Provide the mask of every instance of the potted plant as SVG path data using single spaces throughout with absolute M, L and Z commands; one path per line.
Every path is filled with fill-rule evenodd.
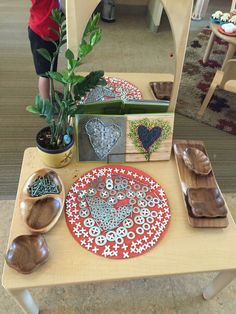
M 66 23 L 65 16 L 58 9 L 52 10 L 52 18 L 59 26 L 59 31 L 53 30 L 58 33 L 59 38 L 58 42 L 52 41 L 55 45 L 56 49 L 52 57 L 45 48 L 38 49 L 39 53 L 50 62 L 50 70 L 47 74 L 50 81 L 50 97 L 47 101 L 36 95 L 34 105 L 27 106 L 26 111 L 37 114 L 46 120 L 48 126 L 39 131 L 36 137 L 36 141 L 39 152 L 45 164 L 51 167 L 62 167 L 69 163 L 72 157 L 74 142 L 74 138 L 72 122 L 72 117 L 80 111 L 79 102 L 84 95 L 98 85 L 106 85 L 106 81 L 102 78 L 104 74 L 103 70 L 91 72 L 86 76 L 77 74 L 77 69 L 81 64 L 85 57 L 101 39 L 101 29 L 97 26 L 101 15 L 97 14 L 91 17 L 86 27 L 76 57 L 70 49 L 65 50 L 65 57 L 67 60 L 67 68 L 61 72 L 54 72 L 53 68 L 56 58 L 59 54 L 62 46 L 66 43 Z M 62 93 L 57 92 L 53 87 L 56 80 L 62 87 Z

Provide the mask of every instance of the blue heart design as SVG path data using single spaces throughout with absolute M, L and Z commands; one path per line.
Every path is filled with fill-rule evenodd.
M 159 126 L 156 126 L 151 129 L 149 129 L 145 126 L 144 125 L 140 125 L 137 130 L 139 138 L 142 144 L 143 148 L 147 151 L 149 151 L 149 149 L 160 136 L 161 136 L 162 130 Z

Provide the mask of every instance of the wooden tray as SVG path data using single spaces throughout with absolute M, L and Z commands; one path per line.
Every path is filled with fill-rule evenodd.
M 219 188 L 215 177 L 213 171 L 212 171 L 206 176 L 197 175 L 186 166 L 183 160 L 182 155 L 183 151 L 188 147 L 195 148 L 199 149 L 207 155 L 203 142 L 201 141 L 176 140 L 174 143 L 174 150 L 177 167 L 180 179 L 181 186 L 184 200 L 186 207 L 188 215 L 188 219 L 191 226 L 195 227 L 199 227 L 206 228 L 204 227 L 217 228 L 224 228 L 228 226 L 228 218 L 226 217 L 220 218 L 222 217 L 216 218 L 204 218 L 206 217 L 198 218 L 194 217 L 191 208 L 188 203 L 187 196 L 187 188 L 200 188 L 204 187 L 209 188 Z

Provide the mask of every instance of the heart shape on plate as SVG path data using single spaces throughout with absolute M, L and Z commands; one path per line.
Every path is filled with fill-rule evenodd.
M 115 259 L 124 259 L 139 256 L 154 248 L 165 234 L 169 224 L 171 215 L 167 197 L 164 190 L 155 180 L 146 173 L 133 167 L 116 164 L 114 165 L 111 164 L 91 169 L 75 181 L 68 194 L 66 200 L 66 208 L 65 212 L 67 225 L 72 235 L 81 246 L 92 253 L 108 258 Z M 108 189 L 108 179 L 113 181 L 113 189 Z M 115 188 L 122 185 L 122 189 Z
M 145 150 L 148 151 L 149 149 L 161 135 L 162 131 L 162 129 L 158 126 L 156 126 L 150 129 L 143 125 L 139 125 L 141 126 L 138 126 L 137 132 L 140 140 Z
M 92 217 L 93 217 L 99 227 L 103 230 L 110 230 L 114 229 L 126 218 L 132 213 L 133 209 L 133 208 L 130 204 L 126 205 L 118 206 L 116 210 L 112 205 L 105 201 L 97 197 L 92 198 L 88 197 L 87 200 L 90 207 Z
M 121 136 L 121 129 L 118 125 L 114 124 L 104 124 L 101 120 L 97 118 L 93 118 L 93 119 L 88 120 L 85 125 L 86 133 L 88 134 L 90 142 L 94 150 L 94 151 L 100 160 L 101 160 L 107 157 L 118 141 Z

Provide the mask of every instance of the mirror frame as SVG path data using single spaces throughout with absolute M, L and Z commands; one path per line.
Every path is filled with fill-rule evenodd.
M 190 24 L 193 4 L 193 0 L 180 0 L 176 1 L 170 0 L 150 0 L 153 1 L 161 1 L 168 17 L 172 32 L 172 36 L 174 41 L 174 46 L 175 50 L 174 54 L 175 60 L 175 70 L 173 86 L 168 112 L 175 112 L 175 111 L 182 72 L 186 48 Z M 91 15 L 101 0 L 66 0 L 67 31 L 67 47 L 77 54 L 78 49 L 84 30 Z M 157 74 L 157 82 L 158 80 L 158 72 Z

